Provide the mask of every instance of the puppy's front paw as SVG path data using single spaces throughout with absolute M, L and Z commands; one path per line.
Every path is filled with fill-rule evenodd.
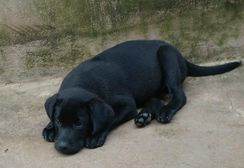
M 104 134 L 92 137 L 87 138 L 85 143 L 85 147 L 91 149 L 92 149 L 103 146 L 105 142 L 107 135 L 105 132 Z
M 137 127 L 143 127 L 149 124 L 152 120 L 152 114 L 147 112 L 143 112 L 143 111 L 139 113 L 137 113 L 139 114 L 135 117 L 134 122 Z
M 49 142 L 54 142 L 55 138 L 55 131 L 54 127 L 50 124 L 48 124 L 48 126 L 44 128 L 42 134 L 44 139 Z

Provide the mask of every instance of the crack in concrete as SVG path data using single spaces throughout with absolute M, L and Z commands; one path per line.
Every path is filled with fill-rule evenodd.
M 228 98 L 230 101 L 231 108 L 230 111 L 235 113 L 238 117 L 240 117 L 244 119 L 244 112 L 239 110 L 239 109 L 235 107 L 232 99 L 231 96 L 228 96 L 228 94 L 231 95 L 228 93 L 227 92 L 227 96 L 230 98 Z
M 244 114 L 243 114 L 238 110 L 237 109 L 234 104 L 234 101 L 233 101 L 231 92 L 228 91 L 228 89 L 222 89 L 225 87 L 220 88 L 224 91 L 225 91 L 227 99 L 228 99 L 230 103 L 230 107 L 229 110 L 230 112 L 234 112 L 236 115 L 236 116 L 240 117 L 244 119 Z M 225 79 L 223 76 L 222 79 L 222 86 L 225 81 Z

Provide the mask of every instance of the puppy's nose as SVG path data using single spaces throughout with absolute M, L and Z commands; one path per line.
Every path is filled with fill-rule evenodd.
M 59 142 L 55 144 L 55 148 L 59 151 L 63 153 L 68 153 L 69 152 L 68 149 L 69 149 L 68 146 L 69 146 L 67 142 L 63 141 Z

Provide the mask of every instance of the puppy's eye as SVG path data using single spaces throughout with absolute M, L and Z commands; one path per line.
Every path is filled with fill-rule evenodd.
M 62 125 L 60 121 L 58 120 L 56 120 L 56 124 L 59 126 L 61 126 Z
M 83 126 L 82 125 L 82 122 L 79 120 L 77 120 L 74 122 L 74 126 L 79 127 Z

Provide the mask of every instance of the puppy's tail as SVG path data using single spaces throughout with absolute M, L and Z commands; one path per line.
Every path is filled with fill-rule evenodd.
M 222 64 L 223 65 L 209 66 L 199 66 L 189 62 L 186 59 L 186 64 L 188 69 L 188 73 L 187 76 L 197 77 L 202 76 L 214 75 L 223 73 L 228 72 L 240 66 L 243 63 L 240 61 L 236 61 L 228 63 Z

